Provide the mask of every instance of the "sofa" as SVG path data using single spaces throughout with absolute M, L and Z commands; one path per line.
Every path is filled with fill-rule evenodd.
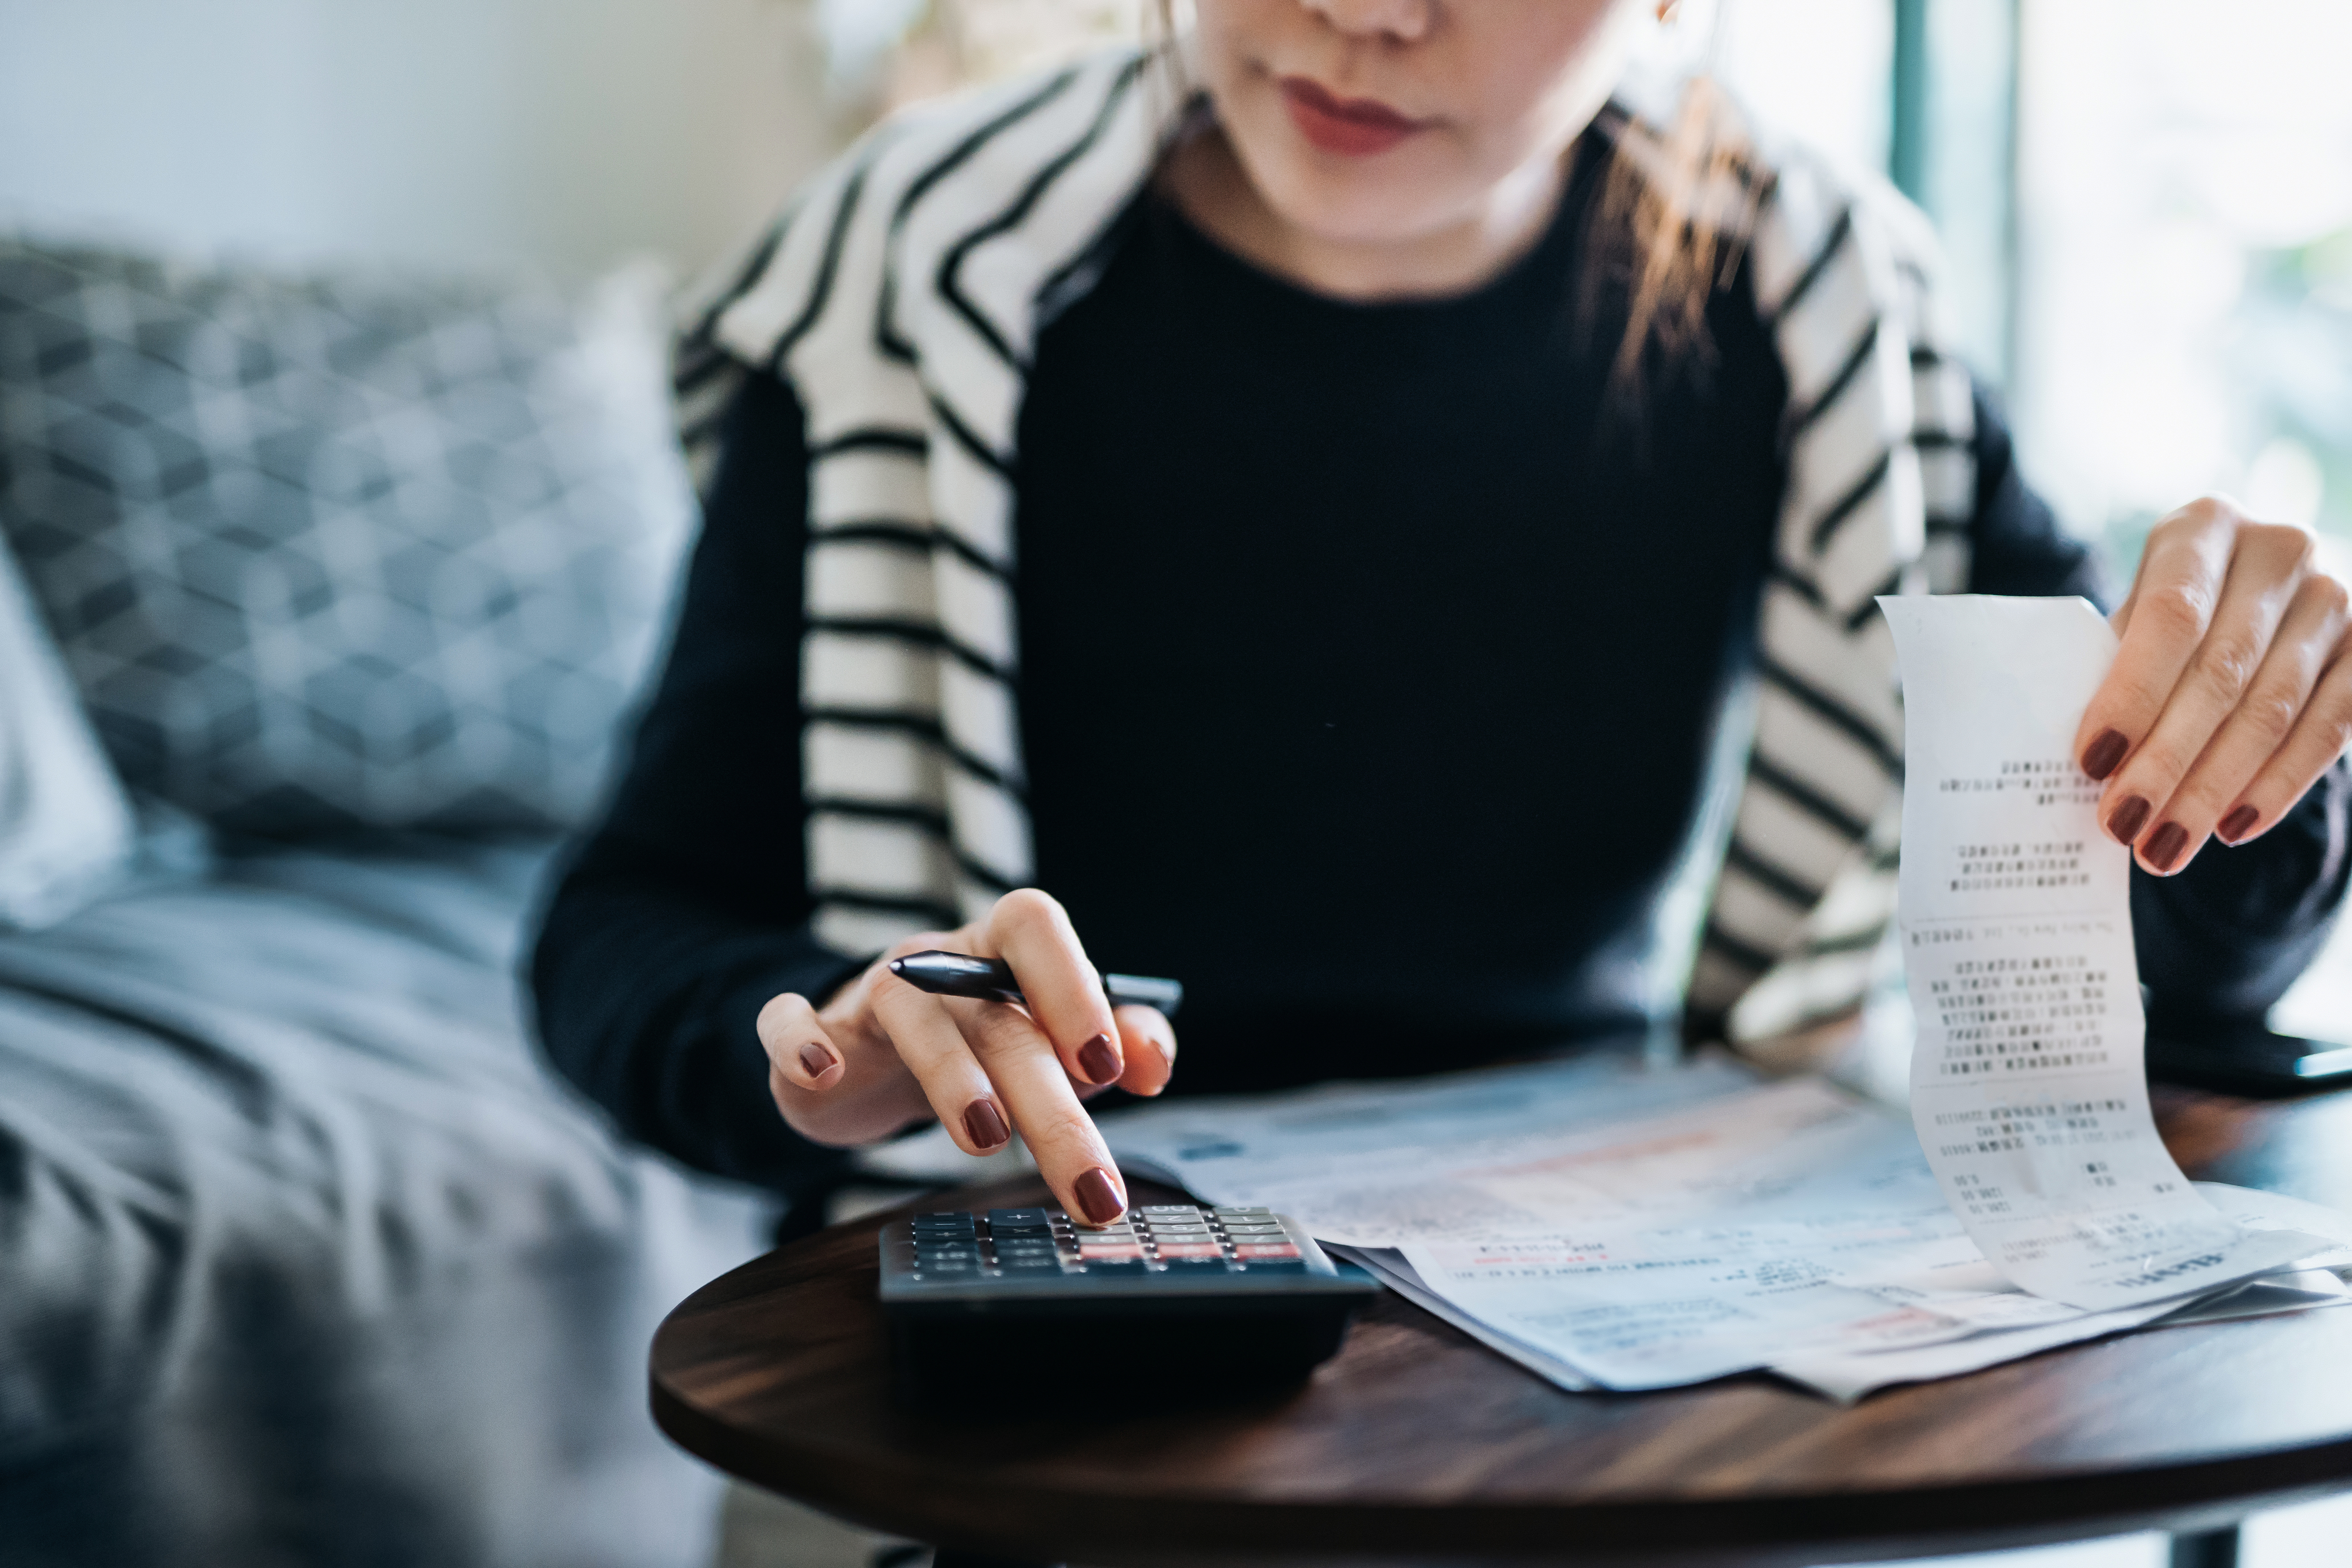
M 565 839 L 593 819 L 660 641 L 694 509 L 664 399 L 661 288 L 638 273 L 570 295 L 541 286 L 348 275 L 297 277 L 217 261 L 188 264 L 17 236 L 0 238 L 0 1559 L 16 1568 L 102 1564 L 700 1564 L 712 1551 L 719 1482 L 662 1441 L 645 1413 L 644 1352 L 659 1315 L 693 1287 L 758 1251 L 775 1218 L 762 1197 L 699 1180 L 621 1142 L 535 1055 L 519 973 L 531 917 Z

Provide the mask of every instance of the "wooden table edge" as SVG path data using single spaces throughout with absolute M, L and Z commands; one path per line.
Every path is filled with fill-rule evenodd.
M 1931 1488 L 1851 1488 L 1765 1496 L 1379 1504 L 1217 1496 L 1211 1510 L 1171 1495 L 1150 1541 L 1138 1541 L 1135 1499 L 997 1479 L 982 1514 L 908 1467 L 864 1454 L 853 1460 L 740 1431 L 664 1379 L 661 1349 L 676 1320 L 775 1253 L 714 1279 L 677 1305 L 655 1333 L 648 1371 L 649 1409 L 657 1427 L 684 1450 L 730 1473 L 857 1525 L 940 1545 L 1039 1561 L 1080 1561 L 1104 1568 L 1155 1568 L 1181 1563 L 1489 1563 L 1502 1561 L 1767 1565 L 1867 1561 L 2048 1544 L 2142 1531 L 2193 1531 L 2231 1524 L 2255 1511 L 2342 1491 L 2352 1482 L 2352 1436 L 2179 1462 L 2107 1470 L 2012 1476 Z M 795 1244 L 878 1228 L 879 1215 L 837 1227 Z M 2147 1494 L 2160 1487 L 2167 1500 L 2150 1507 Z M 1475 1552 L 1461 1552 L 1465 1535 L 1480 1542 Z

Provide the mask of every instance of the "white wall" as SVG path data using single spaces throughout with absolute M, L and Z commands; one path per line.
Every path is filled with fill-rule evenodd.
M 652 252 L 684 268 L 698 267 L 751 232 L 823 152 L 825 117 L 804 0 L 0 0 L 0 221 L 297 262 L 366 257 L 454 267 L 529 268 L 576 279 L 632 254 Z

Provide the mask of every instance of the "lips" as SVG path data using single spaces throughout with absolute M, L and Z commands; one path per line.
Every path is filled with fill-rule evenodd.
M 1322 151 L 1351 157 L 1367 157 L 1384 152 L 1428 128 L 1431 122 L 1415 120 L 1374 99 L 1341 99 L 1307 77 L 1284 77 L 1278 84 L 1292 120 L 1309 143 Z

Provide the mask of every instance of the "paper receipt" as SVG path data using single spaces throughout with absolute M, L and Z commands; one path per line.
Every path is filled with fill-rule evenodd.
M 1990 1261 L 2023 1290 L 2083 1309 L 2105 1312 L 2205 1291 L 2231 1280 L 2273 1271 L 2329 1244 L 2298 1231 L 2250 1230 L 2219 1212 L 2184 1176 L 2155 1133 L 2142 1061 L 2145 1028 L 2128 905 L 2130 852 L 2102 833 L 2095 813 L 2102 789 L 2078 768 L 2072 747 L 2082 716 L 2114 658 L 2117 640 L 2095 608 L 2084 600 L 1953 596 L 1880 598 L 1900 656 L 1907 720 L 1898 924 L 1917 1032 L 1912 1071 L 1913 1120 L 1928 1162 L 1954 1211 Z

